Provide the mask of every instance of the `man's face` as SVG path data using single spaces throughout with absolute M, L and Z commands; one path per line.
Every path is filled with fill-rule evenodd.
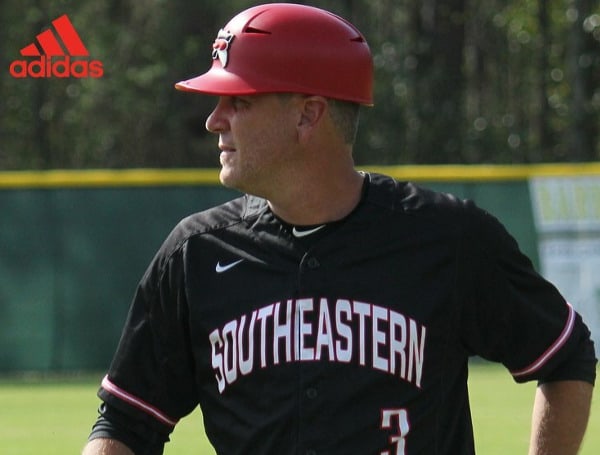
M 206 121 L 207 130 L 219 135 L 220 162 L 222 166 L 220 180 L 224 186 L 267 198 L 290 174 L 293 169 L 294 147 L 297 142 L 296 126 L 299 120 L 299 111 L 295 107 L 294 96 L 267 95 L 227 96 L 220 97 L 217 105 Z

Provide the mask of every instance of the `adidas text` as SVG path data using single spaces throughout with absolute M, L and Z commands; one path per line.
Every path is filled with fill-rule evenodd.
M 61 58 L 52 58 L 47 56 L 43 56 L 38 59 L 29 61 L 25 60 L 15 60 L 10 65 L 10 74 L 16 78 L 24 78 L 28 77 L 37 78 L 47 78 L 51 77 L 64 78 L 72 77 L 77 78 L 88 78 L 86 77 L 98 78 L 102 77 L 104 72 L 102 62 L 95 60 L 72 60 L 68 55 Z

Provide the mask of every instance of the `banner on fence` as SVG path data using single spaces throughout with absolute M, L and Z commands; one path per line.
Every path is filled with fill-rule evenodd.
M 530 179 L 530 188 L 535 225 L 538 232 L 538 244 L 541 273 L 558 287 L 565 296 L 582 315 L 590 327 L 596 346 L 600 346 L 600 177 L 572 176 L 570 177 L 538 177 Z

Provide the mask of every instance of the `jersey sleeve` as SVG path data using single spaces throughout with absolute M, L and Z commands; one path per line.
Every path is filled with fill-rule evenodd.
M 516 241 L 496 218 L 472 205 L 470 209 L 462 247 L 465 253 L 463 267 L 465 273 L 461 278 L 464 297 L 461 318 L 461 334 L 464 344 L 471 353 L 504 364 L 518 383 L 531 380 L 578 379 L 594 383 L 596 358 L 589 330 L 580 316 L 553 285 L 536 272 L 530 260 L 520 250 Z
M 191 353 L 187 303 L 185 294 L 182 243 L 177 241 L 177 236 L 172 234 L 163 245 L 151 263 L 138 286 L 115 354 L 108 373 L 103 380 L 98 394 L 103 401 L 130 419 L 164 434 L 169 434 L 180 418 L 190 413 L 197 404 L 197 395 L 194 383 L 194 371 Z

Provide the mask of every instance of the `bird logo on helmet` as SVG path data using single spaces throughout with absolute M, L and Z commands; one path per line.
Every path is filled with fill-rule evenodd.
M 228 59 L 228 51 L 230 44 L 234 37 L 234 35 L 227 31 L 221 29 L 218 34 L 217 38 L 213 45 L 213 51 L 212 56 L 213 60 L 218 58 L 223 68 L 227 67 Z

